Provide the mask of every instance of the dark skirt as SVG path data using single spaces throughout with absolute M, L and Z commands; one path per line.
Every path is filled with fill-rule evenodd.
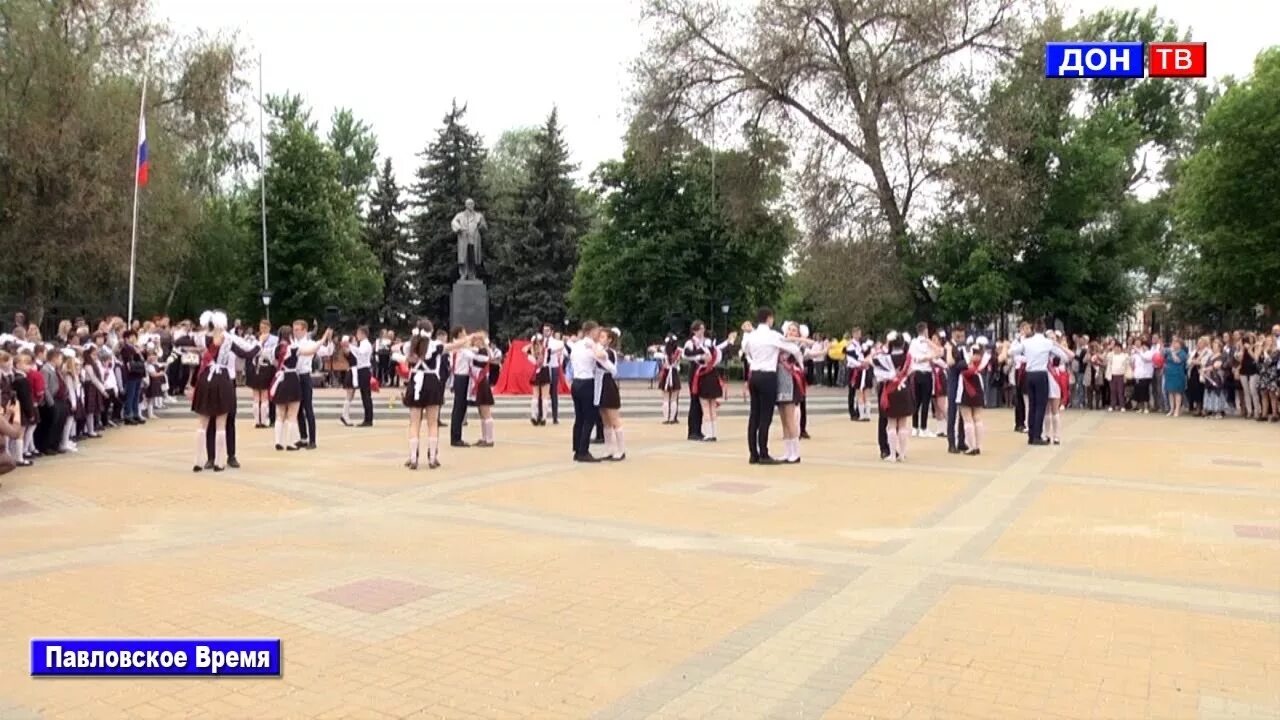
M 353 370 L 349 368 L 348 369 L 336 370 L 333 372 L 339 376 L 340 387 L 345 390 L 353 389 L 357 385 L 353 384 Z
M 874 387 L 874 373 L 869 367 L 856 367 L 849 370 L 849 378 L 850 386 L 855 390 L 859 390 L 870 389 Z
M 246 385 L 252 389 L 260 391 L 269 390 L 276 373 L 276 366 L 269 364 L 262 364 L 255 362 L 249 365 L 246 369 Z
M 541 366 L 535 373 L 533 377 L 532 383 L 534 387 L 548 386 L 550 383 L 550 369 L 545 366 Z
M 1133 398 L 1136 403 L 1145 403 L 1150 401 L 1150 394 L 1152 380 L 1148 378 L 1135 380 L 1135 388 Z
M 606 374 L 602 379 L 601 393 L 600 397 L 599 408 L 606 409 L 616 410 L 621 408 L 621 401 L 619 387 L 612 374 Z
M 149 377 L 146 393 L 147 399 L 154 399 L 164 396 L 164 378 Z
M 405 382 L 405 390 L 403 400 L 404 406 L 412 408 L 438 407 L 444 404 L 444 386 L 438 374 L 428 372 L 424 373 L 411 372 Z M 421 383 L 421 392 L 419 393 L 419 383 Z
M 658 382 L 658 387 L 667 392 L 678 392 L 682 390 L 682 382 L 678 368 L 664 368 L 659 371 Z
M 95 386 L 87 382 L 84 386 L 84 405 L 86 414 L 90 416 L 99 416 L 106 408 L 106 399 L 102 392 Z
M 495 404 L 494 396 L 489 382 L 487 377 L 478 382 L 475 395 L 475 399 L 468 404 L 478 407 L 483 406 L 491 406 Z
M 284 372 L 281 376 L 279 383 L 275 385 L 271 398 L 273 404 L 283 405 L 300 402 L 301 398 L 301 381 L 296 372 Z
M 723 397 L 723 390 L 718 373 L 713 369 L 698 378 L 697 398 L 705 400 L 714 400 Z
M 967 392 L 964 378 L 962 377 L 960 381 L 962 388 L 961 393 L 960 404 L 965 407 L 976 408 L 981 408 L 985 407 L 985 388 L 983 384 L 980 380 L 976 383 L 976 392 L 971 393 Z
M 904 418 L 911 417 L 915 410 L 915 402 L 912 382 L 908 381 L 898 389 L 889 393 L 888 400 L 888 407 L 886 411 L 886 416 L 892 418 Z
M 227 372 L 218 372 L 211 375 L 208 369 L 204 369 L 200 374 L 195 384 L 195 389 L 192 401 L 192 410 L 201 416 L 212 417 L 228 414 L 236 405 L 234 381 Z

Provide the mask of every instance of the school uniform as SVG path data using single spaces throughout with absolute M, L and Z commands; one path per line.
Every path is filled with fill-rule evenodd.
M 352 373 L 355 384 L 360 393 L 363 413 L 363 419 L 361 426 L 373 426 L 372 375 L 372 361 L 374 350 L 371 343 L 366 339 L 350 344 L 350 353 L 353 359 Z
M 406 407 L 414 408 L 441 407 L 444 403 L 444 384 L 441 378 L 441 371 L 445 361 L 444 346 L 435 340 L 430 340 L 424 358 L 409 358 L 413 362 L 406 379 L 403 400 Z
M 605 352 L 607 359 L 603 361 L 597 361 L 597 371 L 593 374 L 595 383 L 594 394 L 596 404 L 598 408 L 603 409 L 619 410 L 621 406 L 620 390 L 615 377 L 617 359 L 618 355 L 614 349 L 608 348 Z

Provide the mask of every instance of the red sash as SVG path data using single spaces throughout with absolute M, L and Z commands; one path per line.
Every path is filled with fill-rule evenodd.
M 268 390 L 268 397 L 270 401 L 274 401 L 274 396 L 277 388 L 284 376 L 284 364 L 289 352 L 290 345 L 287 341 L 283 341 L 278 344 L 277 352 L 276 371 L 271 384 Z
M 487 361 L 478 367 L 473 360 L 472 366 L 469 370 L 469 378 L 467 394 L 467 401 L 474 402 L 477 398 L 479 389 L 482 383 L 488 381 L 489 371 L 489 364 Z
M 797 401 L 807 394 L 807 380 L 803 365 L 796 363 L 792 357 L 788 355 L 784 363 L 783 371 L 788 373 L 793 377 L 794 392 L 793 396 Z
M 981 391 L 980 380 L 980 375 L 982 368 L 982 363 L 983 355 L 979 355 L 972 358 L 968 367 L 961 371 L 961 376 L 964 394 L 968 397 L 974 397 L 980 395 Z
M 892 393 L 896 391 L 907 379 L 911 373 L 912 360 L 911 355 L 907 352 L 902 366 L 897 375 L 883 386 L 880 399 L 880 409 L 887 412 L 889 408 L 889 399 Z
M 703 377 L 713 374 L 720 358 L 720 350 L 713 345 L 710 349 L 710 358 L 699 366 L 694 372 L 691 381 L 691 393 L 697 397 L 701 381 Z M 718 377 L 712 379 L 718 382 Z

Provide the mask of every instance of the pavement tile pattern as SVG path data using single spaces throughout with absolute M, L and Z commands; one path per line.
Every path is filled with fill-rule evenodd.
M 880 719 L 1099 718 L 1126 720 L 1280 718 L 1280 426 L 1067 412 L 1062 446 L 1029 448 L 1004 411 L 987 412 L 988 444 L 980 458 L 947 455 L 945 439 L 912 439 L 906 465 L 879 463 L 873 423 L 853 423 L 833 412 L 813 414 L 800 466 L 760 467 L 746 464 L 743 416 L 729 412 L 719 421 L 720 443 L 688 443 L 683 429 L 644 415 L 627 420 L 628 461 L 585 466 L 569 462 L 569 425 L 534 427 L 517 419 L 499 419 L 496 448 L 442 449 L 442 470 L 404 470 L 404 427 L 398 417 L 361 430 L 322 418 L 316 452 L 275 453 L 269 433 L 240 424 L 240 471 L 190 473 L 192 418 L 176 410 L 142 428 L 119 430 L 69 455 L 5 477 L 0 486 L 0 720 L 131 718 L 253 718 Z M 79 637 L 281 637 L 284 674 L 271 679 L 32 679 L 29 675 L 30 638 Z M 626 389 L 623 404 L 652 404 L 649 392 Z M 843 396 L 819 390 L 833 408 Z

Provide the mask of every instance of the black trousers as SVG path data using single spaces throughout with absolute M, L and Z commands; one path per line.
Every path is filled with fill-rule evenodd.
M 800 431 L 802 435 L 807 434 L 807 395 L 802 398 L 800 405 Z
M 372 424 L 373 420 L 373 406 L 371 384 L 371 368 L 359 368 L 357 371 L 357 378 L 363 411 L 363 424 Z
M 62 429 L 65 423 L 66 411 L 61 402 L 56 401 L 51 405 L 42 405 L 39 409 L 39 421 L 33 439 L 37 450 L 46 453 L 60 449 Z
M 860 409 L 857 402 L 857 389 L 852 384 L 848 388 L 848 411 L 851 420 L 859 419 L 860 415 Z
M 770 429 L 776 406 L 777 396 L 777 372 L 752 371 L 748 383 L 750 406 L 747 433 L 748 447 L 751 459 L 756 460 L 769 457 L 768 443 Z
M 573 380 L 571 391 L 574 408 L 574 418 L 572 436 L 573 452 L 575 456 L 589 455 L 592 435 L 595 427 L 599 421 L 599 412 L 594 400 L 594 380 Z
M 553 367 L 549 369 L 550 379 L 550 400 L 551 416 L 553 423 L 558 423 L 558 409 L 559 385 L 562 372 L 560 368 Z
M 236 457 L 236 442 L 235 421 L 237 410 L 234 404 L 226 419 L 226 443 L 228 459 Z M 216 421 L 211 419 L 206 429 L 206 443 L 207 457 L 211 462 L 216 456 L 216 445 L 215 441 L 216 431 Z
M 1014 391 L 1014 404 L 1015 430 L 1020 430 L 1025 429 L 1027 424 L 1026 409 L 1024 401 L 1026 382 L 1024 377 L 1023 382 L 1019 383 L 1015 380 Z
M 301 439 L 311 445 L 316 445 L 316 425 L 313 401 L 313 392 L 312 377 L 310 373 L 299 373 L 298 377 L 300 385 L 300 401 L 298 426 Z
M 1040 371 L 1026 373 L 1027 382 L 1028 410 L 1028 441 L 1033 442 L 1042 439 L 1044 418 L 1049 394 L 1049 379 L 1047 371 Z
M 888 418 L 882 407 L 878 413 L 877 432 L 877 436 L 880 453 L 882 458 L 890 456 L 890 450 L 888 442 L 887 429 Z M 878 405 L 883 389 L 884 382 L 876 381 L 874 388 L 874 402 Z
M 379 352 L 377 355 L 377 375 L 380 385 L 392 386 L 391 357 L 389 352 Z
M 597 409 L 596 418 L 594 429 L 594 438 L 596 442 L 604 442 L 604 428 L 602 416 Z
M 955 400 L 961 380 L 959 370 L 947 369 L 946 388 L 948 394 L 947 413 L 947 435 L 949 448 L 967 449 L 965 442 L 958 411 L 958 404 Z
M 450 443 L 459 443 L 463 441 L 463 423 L 465 419 L 468 405 L 467 396 L 469 381 L 469 375 L 453 375 L 453 399 L 450 420 Z
M 703 416 L 700 399 L 690 390 L 690 404 L 687 421 L 688 427 L 688 437 L 691 439 L 699 439 L 703 438 L 702 426 Z
M 928 422 L 931 411 L 931 407 L 933 392 L 933 372 L 926 372 L 914 371 L 913 377 L 916 405 L 912 420 L 913 428 L 923 431 L 927 430 Z

